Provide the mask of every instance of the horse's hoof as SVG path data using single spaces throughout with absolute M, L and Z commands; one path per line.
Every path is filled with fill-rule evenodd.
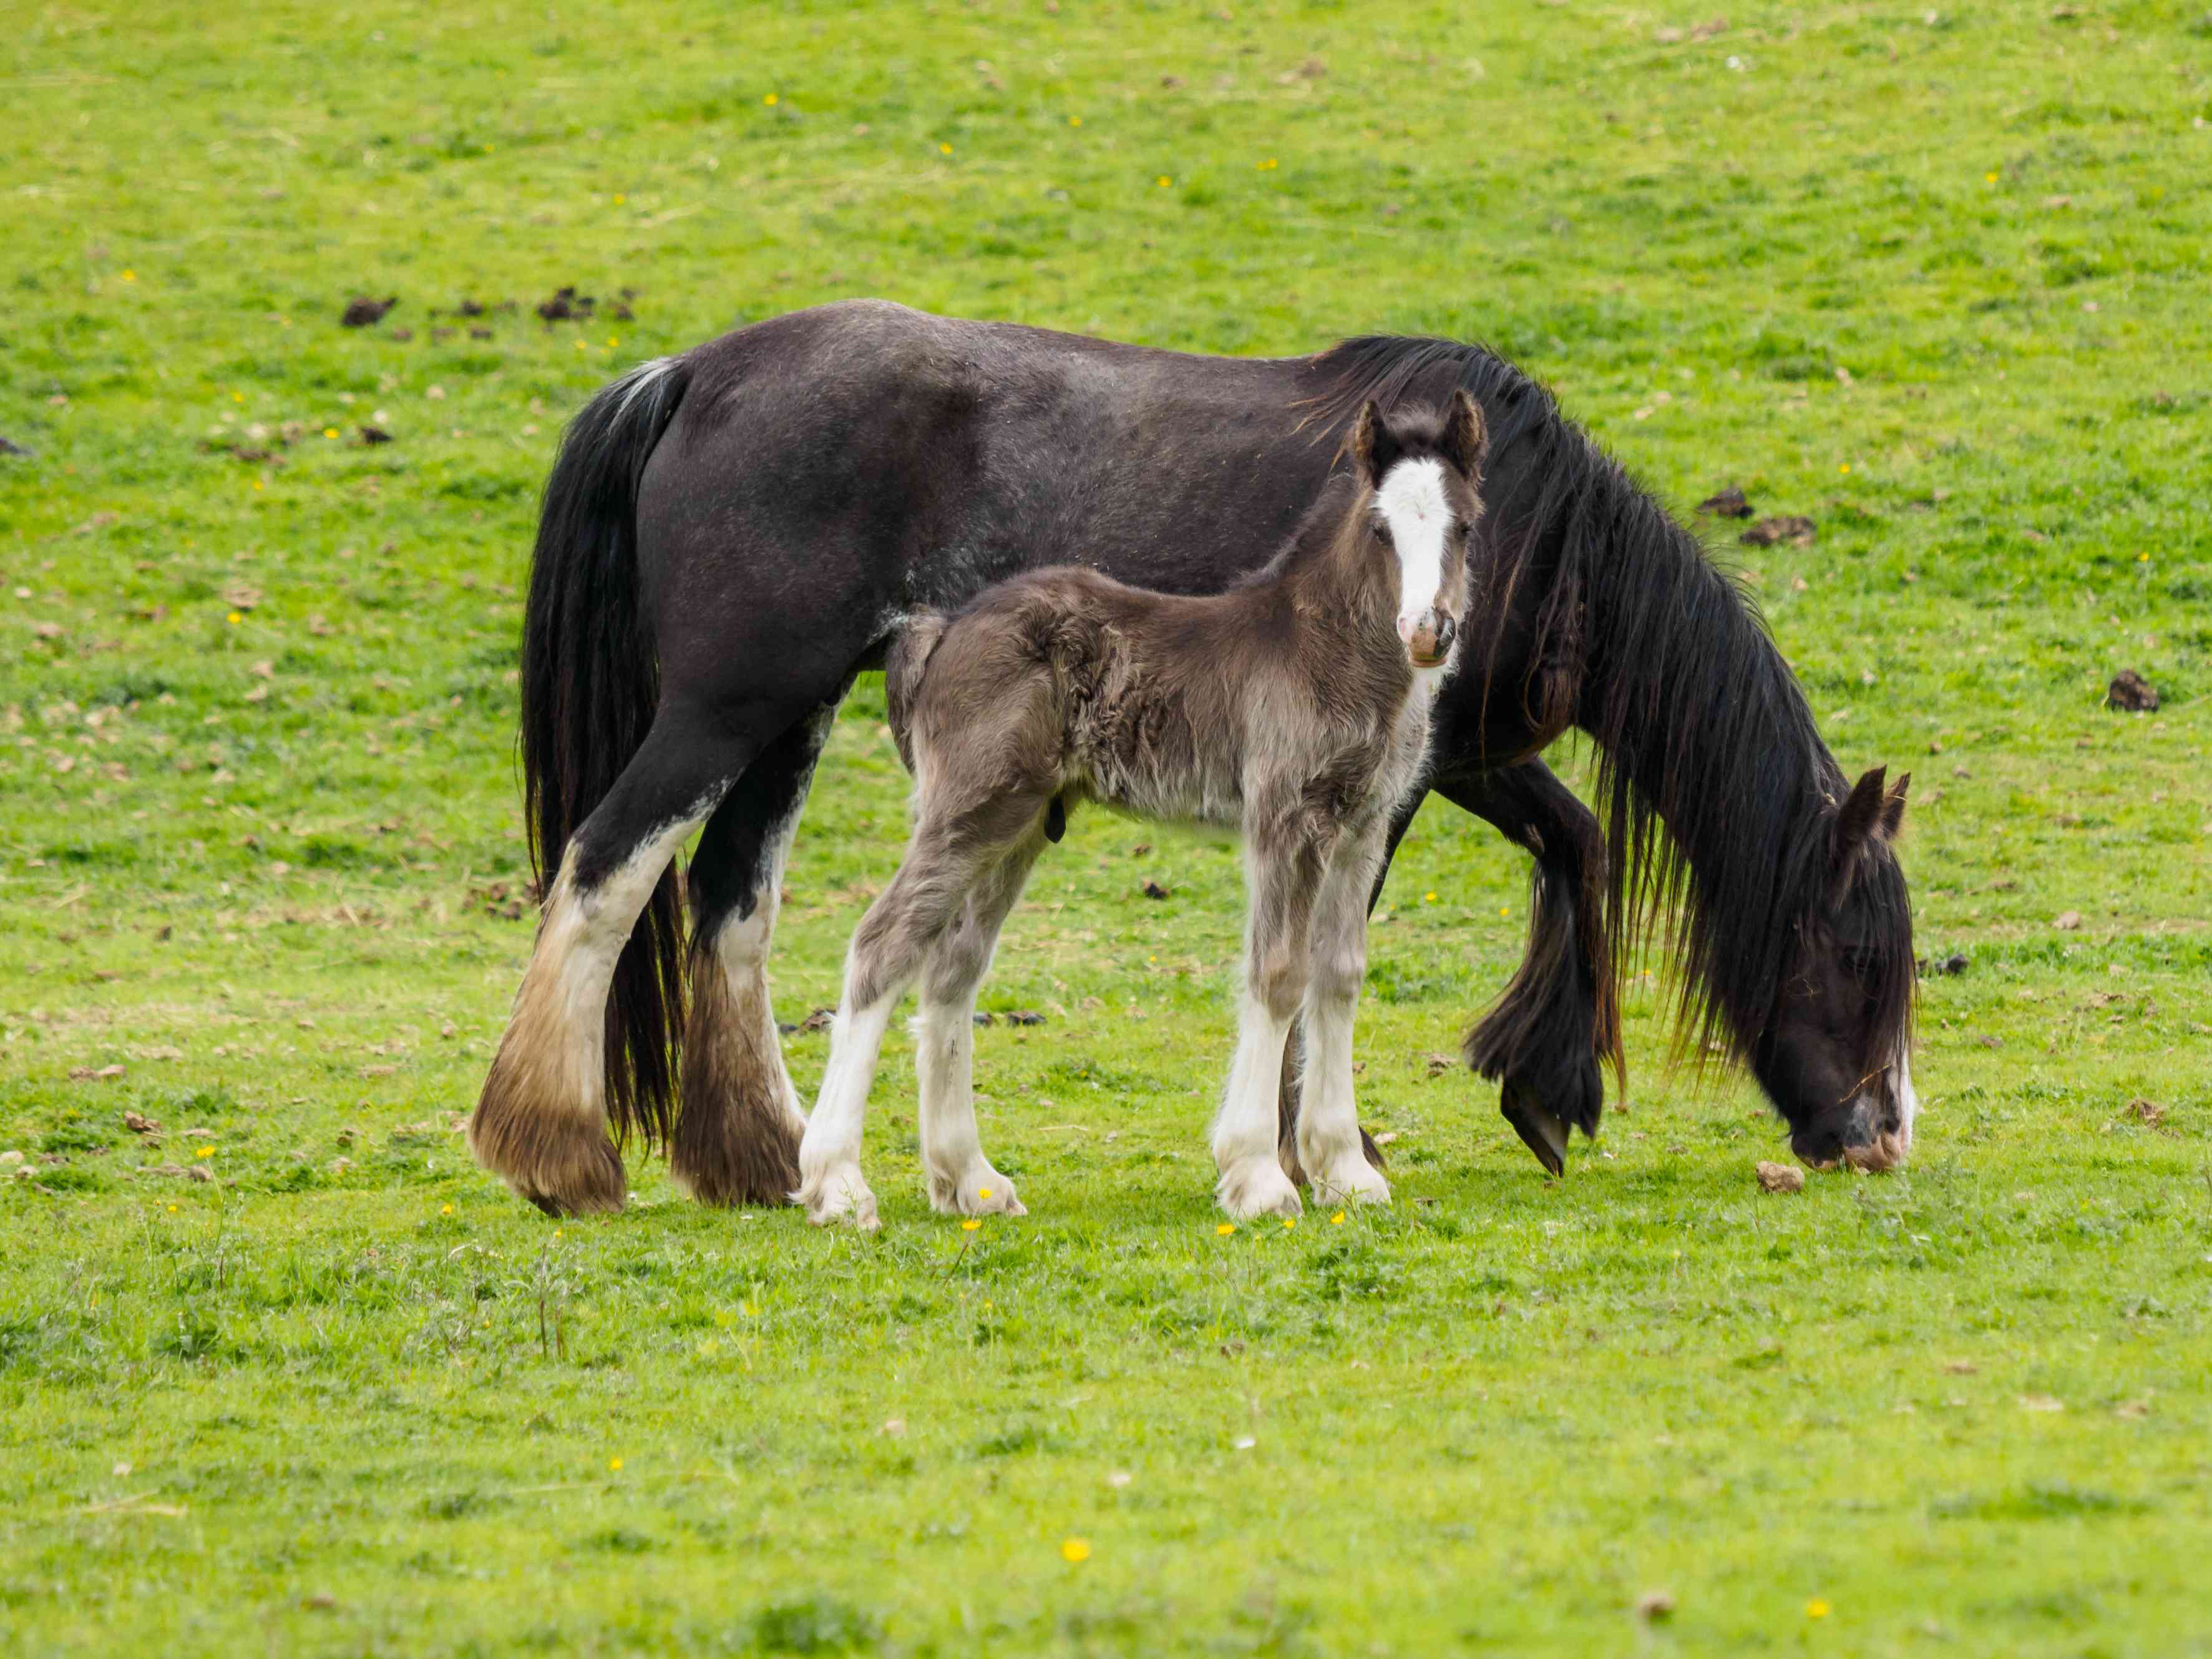
M 1565 1156 L 1569 1145 L 1570 1126 L 1545 1109 L 1532 1095 L 1508 1081 L 1501 1100 L 1501 1113 L 1549 1174 L 1556 1177 L 1564 1175 Z

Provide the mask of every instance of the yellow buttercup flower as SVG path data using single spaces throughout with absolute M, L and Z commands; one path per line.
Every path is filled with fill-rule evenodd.
M 1344 1224 L 1346 1218 L 1346 1212 L 1340 1209 L 1330 1217 L 1331 1224 L 1335 1225 Z
M 968 1218 L 962 1222 L 962 1231 L 970 1232 L 979 1230 L 981 1225 L 981 1219 L 975 1218 Z
M 611 1472 L 620 1472 L 623 1467 L 623 1459 L 617 1455 L 610 1458 L 608 1466 Z
M 1088 1559 L 1091 1553 L 1091 1546 L 1087 1540 L 1079 1537 L 1070 1537 L 1063 1540 L 1060 1549 L 1063 1559 L 1072 1564 L 1079 1564 Z
M 779 102 L 779 97 L 777 94 L 772 92 L 764 95 L 763 100 L 764 106 L 774 106 Z
M 1807 1602 L 1805 1610 L 1807 1617 L 1816 1620 L 1826 1618 L 1831 1611 L 1830 1605 L 1823 1599 L 1815 1596 Z
M 1237 1229 L 1235 1224 L 1224 1222 L 1216 1226 L 1217 1236 L 1223 1237 L 1227 1237 L 1236 1232 Z

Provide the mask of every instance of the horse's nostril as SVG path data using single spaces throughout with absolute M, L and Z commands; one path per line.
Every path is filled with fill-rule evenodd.
M 1449 654 L 1455 638 L 1455 621 L 1447 613 L 1441 616 L 1435 629 L 1437 655 Z

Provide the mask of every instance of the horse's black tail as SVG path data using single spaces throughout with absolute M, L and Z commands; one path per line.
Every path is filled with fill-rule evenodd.
M 520 667 L 520 749 L 532 855 L 541 895 L 549 891 L 572 835 L 605 795 L 642 743 L 652 720 L 659 693 L 658 659 L 639 597 L 635 514 L 637 488 L 645 465 L 677 410 L 690 377 L 685 361 L 672 357 L 643 365 L 600 392 L 569 424 L 544 494 L 525 618 Z M 663 876 L 617 965 L 606 1012 L 605 1069 L 609 1115 L 618 1141 L 635 1129 L 649 1143 L 665 1133 L 674 1089 L 676 1049 L 684 1017 L 682 897 L 673 867 Z

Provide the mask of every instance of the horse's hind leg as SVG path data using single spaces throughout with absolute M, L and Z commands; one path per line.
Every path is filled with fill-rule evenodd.
M 921 1010 L 915 1025 L 920 1149 L 933 1207 L 944 1214 L 1026 1213 L 1012 1182 L 993 1166 L 981 1148 L 973 1091 L 974 1018 L 977 988 L 988 966 L 1000 932 L 1046 840 L 1041 820 L 977 884 L 962 916 L 931 951 L 923 971 Z
M 784 866 L 817 761 L 835 720 L 834 702 L 789 729 L 761 753 L 710 818 L 688 868 L 693 921 L 690 977 L 691 997 L 684 1045 L 678 1114 L 671 1142 L 672 1175 L 675 1183 L 701 1202 L 719 1205 L 784 1205 L 799 1182 L 798 1150 L 806 1121 L 783 1059 L 767 981 L 766 965 L 778 911 Z
M 623 1163 L 609 1133 L 606 1052 L 608 995 L 618 958 L 670 861 L 750 757 L 744 742 L 663 715 L 605 799 L 571 837 L 545 902 L 535 946 L 507 1030 L 469 1126 L 469 1143 L 477 1160 L 540 1208 L 553 1215 L 621 1208 L 627 1191 Z

